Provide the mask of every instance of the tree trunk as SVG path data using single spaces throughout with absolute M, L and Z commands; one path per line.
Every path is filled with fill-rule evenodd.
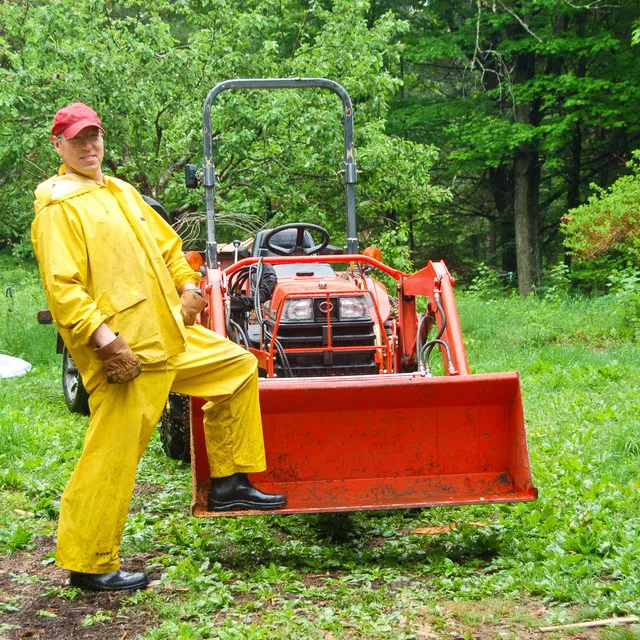
M 489 230 L 487 236 L 485 261 L 489 264 L 495 266 L 496 262 L 497 254 L 498 241 L 499 225 L 498 221 L 495 217 L 489 220 Z
M 580 205 L 581 160 L 582 158 L 582 118 L 578 118 L 574 124 L 571 135 L 570 148 L 570 154 L 567 173 L 567 209 L 572 209 Z M 583 60 L 578 60 L 576 66 L 575 73 L 577 77 L 582 78 L 586 76 L 586 66 Z
M 570 155 L 567 173 L 567 209 L 573 209 L 580 205 L 581 158 L 582 156 L 582 136 L 581 121 L 579 118 L 574 127 L 572 133 L 570 147 Z
M 514 243 L 514 214 L 513 205 L 514 201 L 513 192 L 512 166 L 502 165 L 494 169 L 489 169 L 489 182 L 497 214 L 495 225 L 495 232 L 497 245 L 495 249 L 499 256 L 499 265 L 504 272 L 516 272 L 516 257 Z
M 524 143 L 518 148 L 514 162 L 515 185 L 514 194 L 514 213 L 518 285 L 521 295 L 526 296 L 531 292 L 532 288 L 538 285 L 541 279 L 541 261 L 538 218 L 539 174 L 538 155 L 531 143 Z
M 514 214 L 518 283 L 520 293 L 524 296 L 529 295 L 532 289 L 541 282 L 541 253 L 539 231 L 539 194 L 540 166 L 536 140 L 520 144 L 516 152 L 513 163 L 514 171 Z M 517 122 L 537 127 L 540 120 L 539 105 L 535 100 L 530 103 L 520 103 L 515 106 L 515 118 Z M 516 84 L 523 83 L 532 78 L 535 72 L 535 54 L 530 53 L 518 56 L 516 61 L 515 78 Z

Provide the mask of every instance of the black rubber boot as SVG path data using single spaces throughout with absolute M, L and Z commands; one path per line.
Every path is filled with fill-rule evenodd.
M 70 585 L 76 587 L 98 591 L 121 591 L 142 589 L 148 586 L 149 580 L 146 574 L 142 572 L 129 573 L 124 571 L 118 570 L 118 571 L 102 574 L 95 574 L 76 572 L 70 572 Z
M 230 476 L 219 478 L 212 478 L 208 502 L 208 510 L 213 511 L 244 510 L 269 510 L 281 508 L 286 506 L 286 497 L 281 494 L 267 494 L 254 487 L 249 481 L 246 473 L 237 473 Z

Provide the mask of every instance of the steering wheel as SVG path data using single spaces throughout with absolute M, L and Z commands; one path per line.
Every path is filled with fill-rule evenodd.
M 312 255 L 317 253 L 329 245 L 330 237 L 328 231 L 318 225 L 307 223 L 289 223 L 277 227 L 269 231 L 263 238 L 263 247 L 277 255 L 283 256 L 302 255 Z M 295 246 L 291 247 L 284 247 L 272 243 L 271 241 L 275 235 L 282 231 L 290 230 L 295 228 L 296 232 Z M 317 231 L 322 237 L 321 242 L 310 247 L 304 247 L 304 239 L 305 231 Z

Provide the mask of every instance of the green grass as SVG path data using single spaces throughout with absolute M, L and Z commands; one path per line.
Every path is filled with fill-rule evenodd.
M 18 264 L 9 256 L 0 253 L 0 353 L 6 354 L 21 358 L 33 364 L 49 364 L 55 356 L 56 331 L 52 325 L 39 325 L 36 321 L 36 311 L 47 309 L 47 304 L 35 264 Z
M 155 436 L 138 472 L 139 489 L 125 528 L 123 558 L 143 558 L 158 581 L 155 588 L 125 597 L 118 616 L 149 613 L 154 621 L 144 640 L 201 640 L 205 638 L 326 638 L 417 638 L 427 624 L 436 637 L 474 637 L 473 630 L 488 621 L 524 628 L 632 614 L 640 611 L 640 422 L 640 346 L 621 340 L 616 329 L 618 318 L 607 299 L 555 302 L 513 299 L 484 302 L 463 296 L 459 305 L 472 372 L 520 370 L 533 479 L 541 494 L 536 503 L 357 513 L 346 519 L 314 515 L 252 517 L 241 519 L 196 520 L 189 516 L 190 476 L 186 465 L 166 459 Z M 39 544 L 39 536 L 53 534 L 61 492 L 81 449 L 87 419 L 68 413 L 64 407 L 53 337 L 36 324 L 44 346 L 28 345 L 36 365 L 29 375 L 0 383 L 0 554 L 18 554 Z M 15 346 L 33 331 L 28 325 L 40 300 L 34 277 L 17 275 L 26 301 L 9 339 L 0 327 L 0 339 Z M 409 535 L 415 527 L 482 521 L 486 527 L 464 526 L 440 535 Z M 91 629 L 108 628 L 111 613 L 98 607 L 83 620 Z M 604 638 L 640 638 L 635 628 L 593 632 Z M 60 588 L 49 595 L 64 600 L 83 596 Z M 21 605 L 7 596 L 0 598 L 9 608 Z M 542 605 L 546 613 L 535 616 L 530 612 Z

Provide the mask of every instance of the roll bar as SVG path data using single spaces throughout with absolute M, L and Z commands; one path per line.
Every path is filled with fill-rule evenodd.
M 203 173 L 203 182 L 205 189 L 205 202 L 207 231 L 206 262 L 208 268 L 216 268 L 218 264 L 215 230 L 215 203 L 214 199 L 215 179 L 215 166 L 213 160 L 213 144 L 211 114 L 211 105 L 215 97 L 223 91 L 234 89 L 270 89 L 293 88 L 323 88 L 334 92 L 341 98 L 344 110 L 342 121 L 344 132 L 344 145 L 345 149 L 342 174 L 346 190 L 347 222 L 347 254 L 358 254 L 356 229 L 355 186 L 357 179 L 357 167 L 354 154 L 353 111 L 351 100 L 346 90 L 339 84 L 331 80 L 320 78 L 299 78 L 277 79 L 236 79 L 223 81 L 214 86 L 208 94 L 203 105 L 204 164 Z

